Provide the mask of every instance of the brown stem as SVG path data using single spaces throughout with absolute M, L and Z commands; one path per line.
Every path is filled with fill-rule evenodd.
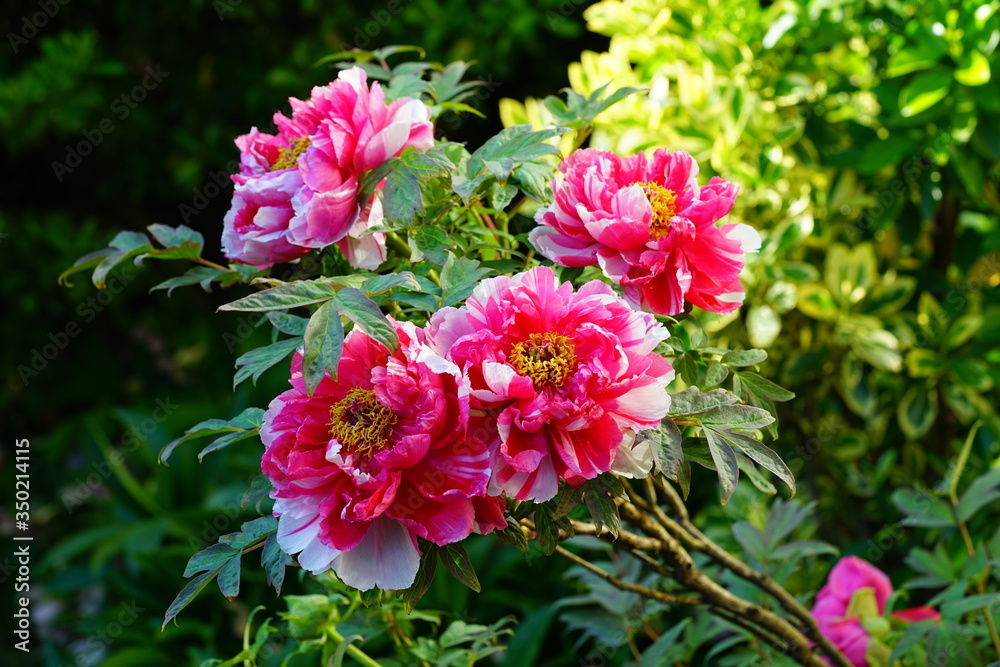
M 651 589 L 647 587 L 623 581 L 617 578 L 593 564 L 562 547 L 557 545 L 556 553 L 593 573 L 617 588 L 622 590 L 639 594 L 647 598 L 656 600 L 671 604 L 698 605 L 702 603 L 700 599 L 684 596 L 678 596 Z
M 630 502 L 622 502 L 619 507 L 623 519 L 640 529 L 659 543 L 656 551 L 673 571 L 675 579 L 685 587 L 697 593 L 710 605 L 727 610 L 737 617 L 762 628 L 785 644 L 776 648 L 785 651 L 788 655 L 802 664 L 812 667 L 824 667 L 826 663 L 812 649 L 806 637 L 788 622 L 770 611 L 737 597 L 707 577 L 698 570 L 690 556 L 677 539 L 663 526 L 651 518 Z M 850 667 L 850 663 L 834 648 L 830 656 L 839 667 Z
M 708 539 L 691 521 L 685 505 L 671 485 L 657 481 L 656 485 L 664 494 L 680 520 L 681 526 L 702 543 L 705 548 L 694 547 L 742 578 L 754 584 L 777 599 L 781 606 L 803 625 L 807 636 L 821 648 L 839 667 L 850 667 L 850 663 L 821 631 L 815 618 L 802 604 L 769 576 L 750 567 Z

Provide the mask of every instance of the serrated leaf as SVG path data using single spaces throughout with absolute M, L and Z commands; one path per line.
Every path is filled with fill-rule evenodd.
M 335 297 L 341 288 L 337 283 L 320 280 L 310 280 L 287 283 L 276 286 L 219 307 L 219 311 L 263 312 L 273 310 L 286 310 L 291 308 L 321 303 Z
M 302 366 L 303 379 L 305 383 L 307 394 L 311 396 L 326 375 L 336 379 L 344 340 L 344 331 L 336 305 L 339 301 L 335 299 L 322 304 L 308 321 L 304 337 L 304 352 Z
M 457 543 L 445 545 L 439 549 L 439 556 L 447 569 L 461 583 L 477 593 L 481 591 L 481 586 L 464 547 Z
M 233 389 L 243 381 L 251 377 L 254 384 L 263 372 L 280 362 L 297 349 L 302 343 L 302 338 L 294 338 L 279 341 L 270 345 L 252 350 L 240 356 L 236 361 L 237 372 L 234 377 Z
M 390 351 L 395 351 L 399 343 L 398 337 L 395 330 L 375 302 L 358 289 L 354 288 L 344 288 L 338 294 L 334 303 L 338 312 L 348 318 L 367 335 L 382 345 Z

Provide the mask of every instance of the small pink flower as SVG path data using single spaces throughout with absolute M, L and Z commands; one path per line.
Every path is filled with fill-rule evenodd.
M 538 251 L 560 265 L 573 267 L 598 265 L 613 282 L 623 286 L 626 299 L 637 307 L 668 315 L 682 312 L 685 301 L 711 312 L 729 313 L 741 304 L 745 293 L 738 276 L 745 263 L 745 253 L 758 251 L 761 239 L 753 228 L 743 224 L 715 225 L 731 211 L 737 192 L 737 187 L 715 176 L 702 188 L 697 183 L 698 165 L 688 153 L 656 150 L 650 159 L 643 152 L 626 158 L 594 149 L 582 149 L 568 156 L 560 166 L 565 178 L 551 182 L 555 201 L 535 214 L 540 226 L 532 231 L 529 238 Z
M 261 466 L 273 483 L 274 513 L 279 516 L 278 541 L 284 552 L 298 555 L 299 564 L 316 574 L 331 568 L 346 584 L 365 591 L 373 587 L 395 590 L 411 586 L 419 565 L 418 536 L 440 545 L 456 542 L 476 531 L 484 533 L 505 525 L 501 500 L 486 498 L 490 472 L 487 445 L 469 431 L 469 385 L 457 367 L 434 353 L 423 341 L 423 332 L 410 324 L 394 324 L 401 344 L 394 354 L 357 329 L 346 338 L 336 381 L 326 375 L 312 396 L 307 395 L 302 375 L 302 354 L 297 351 L 292 362 L 291 388 L 273 400 L 265 414 L 261 437 L 266 447 Z
M 887 601 L 894 591 L 887 575 L 875 566 L 858 557 L 850 556 L 841 559 L 831 571 L 826 584 L 817 594 L 815 603 L 811 613 L 817 620 L 820 629 L 848 659 L 855 667 L 869 667 L 868 651 L 872 638 L 863 624 L 870 619 L 848 614 L 852 601 L 860 590 L 871 589 L 875 602 L 875 617 L 879 619 L 884 616 Z M 930 607 L 919 607 L 895 612 L 891 616 L 907 623 L 927 619 L 940 620 L 939 614 Z
M 434 314 L 427 335 L 432 347 L 465 370 L 472 384 L 472 408 L 495 411 L 498 446 L 493 455 L 493 494 L 502 491 L 518 499 L 548 500 L 556 494 L 560 477 L 576 485 L 610 470 L 639 475 L 649 471 L 649 457 L 633 449 L 635 432 L 656 427 L 667 413 L 670 399 L 664 388 L 673 377 L 672 367 L 652 349 L 669 334 L 651 315 L 634 311 L 601 281 L 591 281 L 574 293 L 571 283 L 559 284 L 551 268 L 538 267 L 512 278 L 498 277 L 480 283 L 461 309 L 447 308 Z
M 241 173 L 232 177 L 238 185 L 250 185 L 257 179 L 272 179 L 277 174 L 288 172 L 281 202 L 272 204 L 283 211 L 268 218 L 264 231 L 247 224 L 236 226 L 238 214 L 230 210 L 224 231 L 224 250 L 228 258 L 262 267 L 301 256 L 313 248 L 321 248 L 351 237 L 346 245 L 348 260 L 357 268 L 376 268 L 375 260 L 385 256 L 384 236 L 362 236 L 360 232 L 377 223 L 368 220 L 375 212 L 377 193 L 364 203 L 358 200 L 360 176 L 392 157 L 398 156 L 408 145 L 423 150 L 433 146 L 433 128 L 428 107 L 418 100 L 404 97 L 387 104 L 378 81 L 368 88 L 366 74 L 359 67 L 340 72 L 337 80 L 326 86 L 314 88 L 308 102 L 291 98 L 292 118 L 276 113 L 274 118 L 279 134 L 270 136 L 255 129 L 235 141 L 241 152 Z M 272 243 L 281 247 L 272 252 L 260 250 L 257 245 Z M 234 198 L 233 209 L 245 209 L 238 193 Z M 286 246 L 300 248 L 295 256 Z

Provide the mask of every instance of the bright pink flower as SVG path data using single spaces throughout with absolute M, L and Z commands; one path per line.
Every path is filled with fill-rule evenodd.
M 290 243 L 287 238 L 287 227 L 294 214 L 290 201 L 291 196 L 301 187 L 302 182 L 297 170 L 284 170 L 265 174 L 259 177 L 242 179 L 239 175 L 234 176 L 235 186 L 232 205 L 225 217 L 222 238 L 223 251 L 226 257 L 263 268 L 276 263 L 290 261 L 306 254 L 310 249 Z
M 857 667 L 867 667 L 869 663 L 867 653 L 872 638 L 862 623 L 867 619 L 847 613 L 858 590 L 871 589 L 875 602 L 877 618 L 884 617 L 887 601 L 894 591 L 887 575 L 875 566 L 856 556 L 850 556 L 841 559 L 830 572 L 826 585 L 818 593 L 811 613 L 817 620 L 821 632 Z M 893 617 L 905 622 L 913 622 L 926 619 L 941 619 L 936 611 L 928 607 L 919 607 L 893 612 Z
M 495 410 L 499 445 L 493 454 L 493 494 L 502 490 L 517 499 L 547 500 L 556 495 L 559 477 L 576 486 L 609 470 L 640 475 L 649 471 L 649 457 L 633 449 L 635 432 L 656 427 L 669 409 L 669 397 L 664 388 L 673 377 L 672 367 L 652 349 L 669 334 L 651 315 L 634 311 L 606 285 L 596 280 L 586 284 L 575 293 L 570 283 L 559 284 L 551 268 L 539 267 L 513 277 L 497 277 L 480 283 L 461 309 L 445 308 L 434 315 L 426 335 L 434 348 L 463 369 L 472 383 L 473 409 Z
M 347 584 L 359 589 L 404 589 L 412 584 L 419 564 L 418 536 L 440 545 L 456 542 L 473 533 L 506 526 L 499 500 L 486 498 L 490 472 L 487 445 L 469 431 L 469 385 L 457 367 L 434 353 L 423 341 L 423 332 L 408 323 L 393 323 L 401 342 L 394 354 L 357 329 L 347 336 L 338 368 L 338 380 L 325 376 L 312 396 L 307 395 L 302 375 L 302 355 L 297 351 L 292 362 L 291 389 L 271 401 L 260 435 L 266 447 L 261 466 L 273 483 L 274 513 L 279 516 L 278 541 L 284 551 L 298 554 L 299 564 L 317 574 L 331 568 Z
M 731 211 L 737 192 L 737 187 L 715 176 L 701 189 L 697 184 L 698 165 L 688 153 L 656 150 L 650 159 L 643 152 L 626 158 L 594 149 L 581 149 L 568 156 L 560 166 L 565 178 L 551 182 L 555 201 L 535 214 L 540 225 L 528 237 L 537 250 L 558 264 L 575 267 L 599 264 L 606 275 L 624 288 L 625 298 L 638 307 L 667 315 L 682 312 L 685 301 L 711 312 L 729 313 L 741 304 L 745 293 L 738 276 L 745 263 L 745 253 L 758 251 L 761 242 L 755 229 L 743 224 L 714 224 Z
M 426 150 L 434 144 L 429 108 L 417 99 L 402 97 L 387 105 L 378 81 L 369 89 L 365 72 L 358 67 L 340 72 L 337 80 L 326 86 L 314 88 L 308 102 L 291 98 L 292 118 L 275 113 L 278 135 L 263 134 L 255 128 L 235 141 L 241 152 L 241 173 L 233 176 L 238 188 L 224 231 L 224 252 L 231 259 L 260 266 L 293 259 L 313 248 L 321 248 L 351 237 L 343 248 L 353 266 L 360 268 L 376 268 L 375 260 L 386 255 L 383 235 L 361 236 L 361 232 L 376 223 L 368 219 L 375 211 L 377 192 L 365 202 L 358 201 L 360 175 L 399 154 L 408 146 Z M 238 186 L 281 192 L 281 201 L 270 204 L 274 211 L 264 223 L 237 225 L 240 212 L 245 209 Z M 285 173 L 280 191 L 256 180 L 267 181 Z M 262 244 L 275 244 L 276 250 L 258 248 Z M 288 247 L 298 247 L 295 255 Z

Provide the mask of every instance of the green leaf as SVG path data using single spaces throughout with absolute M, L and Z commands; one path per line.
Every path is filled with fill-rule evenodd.
M 213 572 L 217 571 L 238 554 L 239 550 L 234 548 L 227 544 L 216 543 L 193 555 L 189 560 L 184 571 L 183 575 L 186 579 L 200 572 Z
M 161 627 L 161 631 L 172 620 L 176 618 L 180 611 L 188 605 L 208 584 L 218 571 L 209 571 L 194 578 L 181 590 L 172 602 L 165 613 L 164 621 Z
M 731 446 L 722 438 L 720 432 L 706 427 L 704 431 L 707 441 L 709 450 L 719 478 L 721 493 L 721 502 L 724 506 L 728 502 L 736 488 L 739 476 L 739 464 L 735 453 Z
M 308 395 L 312 395 L 326 374 L 336 380 L 344 339 L 344 332 L 339 313 L 335 306 L 335 301 L 324 302 L 309 319 L 304 336 L 304 344 L 305 348 L 302 366 L 303 377 Z
M 478 261 L 466 258 L 458 258 L 453 253 L 447 252 L 447 259 L 440 272 L 441 292 L 440 307 L 444 308 L 458 303 L 466 299 L 472 292 L 477 284 L 493 270 L 486 268 L 481 268 Z
M 899 102 L 900 111 L 903 117 L 911 117 L 934 106 L 948 95 L 953 77 L 949 73 L 941 72 L 927 72 L 917 76 L 900 91 Z
M 518 522 L 511 517 L 507 516 L 507 527 L 495 533 L 500 540 L 516 548 L 523 553 L 527 553 L 528 549 L 528 544 L 527 539 Z
M 241 561 L 242 549 L 219 570 L 217 580 L 220 590 L 225 597 L 232 601 L 238 595 L 240 583 Z
M 400 272 L 373 276 L 365 280 L 359 289 L 370 297 L 372 297 L 398 287 L 405 287 L 416 291 L 420 291 L 420 284 L 416 279 L 413 273 L 409 271 L 404 271 Z
M 447 260 L 447 250 L 455 246 L 446 232 L 438 227 L 423 225 L 411 230 L 408 236 L 408 244 L 411 250 L 410 261 L 414 263 L 419 262 L 425 258 L 434 264 L 443 265 Z
M 159 456 L 159 462 L 166 464 L 167 459 L 176 447 L 184 442 L 194 439 L 214 435 L 239 433 L 247 431 L 249 436 L 255 434 L 262 424 L 264 410 L 252 407 L 246 409 L 231 420 L 215 419 L 206 420 L 188 429 L 183 436 L 174 440 L 162 449 Z
M 673 624 L 651 645 L 644 651 L 638 667 L 658 667 L 675 664 L 687 656 L 688 649 L 683 642 L 679 641 L 680 636 L 691 621 L 690 617 Z
M 762 349 L 752 349 L 748 350 L 731 350 L 725 353 L 721 359 L 722 363 L 733 366 L 742 367 L 757 365 L 765 361 L 768 356 L 766 351 Z
M 997 595 L 994 591 L 993 593 L 980 594 L 944 603 L 941 608 L 941 616 L 945 619 L 957 619 L 970 612 L 979 610 L 983 608 L 988 608 L 995 604 L 997 600 Z
M 209 453 L 222 449 L 241 440 L 257 436 L 259 430 L 254 429 L 228 433 L 216 439 L 200 451 L 198 455 L 199 462 L 201 462 L 204 456 Z
M 486 168 L 502 182 L 507 180 L 516 163 L 535 161 L 548 155 L 557 155 L 559 150 L 546 141 L 565 132 L 564 128 L 551 128 L 533 131 L 530 125 L 515 125 L 505 129 L 485 142 L 482 146 L 471 155 L 466 165 L 466 176 L 471 179 Z
M 682 391 L 670 395 L 671 399 L 670 409 L 667 416 L 673 418 L 704 413 L 709 411 L 719 406 L 731 405 L 739 402 L 739 397 L 723 389 L 715 389 L 708 392 L 702 392 L 696 387 L 690 387 Z
M 354 288 L 344 288 L 336 295 L 335 306 L 338 312 L 348 318 L 366 334 L 391 351 L 396 351 L 399 341 L 395 330 L 375 302 L 358 289 Z
M 552 519 L 558 519 L 566 516 L 576 508 L 582 500 L 584 490 L 582 486 L 576 488 L 564 482 L 560 482 L 558 500 L 552 513 Z
M 553 509 L 548 503 L 542 503 L 534 506 L 534 520 L 536 531 L 536 539 L 546 555 L 550 555 L 554 552 L 559 540 L 559 529 L 553 518 Z
M 705 371 L 705 377 L 704 386 L 709 387 L 716 386 L 722 383 L 729 375 L 729 370 L 723 364 L 716 360 L 712 360 L 709 364 Z
M 383 591 L 378 588 L 373 588 L 366 590 L 360 592 L 360 600 L 365 607 L 369 607 L 373 605 L 382 606 Z
M 991 70 L 988 58 L 982 52 L 975 48 L 967 50 L 963 55 L 959 63 L 959 67 L 954 71 L 954 76 L 957 81 L 962 84 L 969 87 L 980 86 L 990 82 Z
M 947 350 L 953 350 L 963 345 L 979 331 L 983 324 L 983 317 L 977 313 L 969 313 L 956 318 L 952 323 L 948 330 L 944 340 L 944 345 Z
M 249 487 L 242 496 L 240 505 L 242 509 L 247 510 L 252 504 L 258 513 L 260 513 L 260 503 L 274 490 L 268 475 L 260 474 L 254 477 Z
M 414 224 L 417 215 L 423 213 L 424 209 L 418 174 L 414 169 L 396 158 L 396 163 L 387 176 L 382 196 L 385 219 L 391 222 L 398 222 L 410 227 Z
M 706 426 L 711 426 L 718 430 L 728 430 L 733 428 L 746 429 L 760 429 L 774 422 L 774 418 L 765 410 L 747 405 L 722 405 L 716 407 L 704 414 L 701 418 L 701 425 Z
M 794 476 L 780 457 L 772 450 L 759 441 L 741 434 L 728 432 L 719 432 L 718 435 L 731 445 L 739 449 L 756 463 L 781 479 L 788 487 L 793 497 L 796 491 Z
M 915 440 L 924 435 L 933 424 L 937 416 L 938 408 L 937 389 L 920 384 L 912 387 L 905 393 L 897 408 L 897 417 L 901 428 L 908 437 Z
M 287 283 L 256 293 L 219 307 L 219 311 L 261 312 L 273 310 L 282 310 L 319 303 L 332 299 L 336 296 L 341 287 L 335 283 L 322 280 L 310 280 Z
M 920 643 L 923 638 L 937 625 L 937 621 L 933 619 L 925 619 L 908 625 L 894 647 L 887 664 L 893 665 L 898 660 L 905 656 L 913 647 Z
M 279 341 L 270 345 L 252 350 L 240 356 L 236 361 L 237 371 L 234 377 L 233 389 L 250 376 L 254 384 L 263 372 L 281 361 L 303 344 L 301 338 L 293 338 Z
M 799 286 L 797 306 L 800 311 L 806 315 L 815 319 L 831 321 L 838 317 L 839 309 L 830 292 L 825 286 L 817 283 L 810 283 Z
M 424 550 L 414 582 L 408 589 L 401 591 L 400 595 L 407 613 L 411 612 L 416 605 L 428 590 L 433 580 L 438 559 L 438 553 L 440 548 L 435 545 L 427 545 Z
M 175 288 L 199 283 L 206 292 L 211 292 L 211 282 L 221 282 L 224 276 L 229 279 L 238 280 L 239 276 L 237 273 L 220 269 L 199 266 L 188 270 L 184 275 L 168 279 L 151 288 L 150 292 L 163 289 L 167 289 L 169 297 Z
M 794 393 L 755 373 L 751 372 L 739 372 L 734 374 L 734 390 L 737 394 L 743 396 L 739 389 L 744 388 L 749 392 L 763 398 L 781 402 L 788 401 L 795 397 Z
M 645 437 L 649 439 L 654 462 L 658 470 L 669 479 L 677 482 L 684 456 L 682 445 L 682 434 L 677 424 L 670 420 L 664 420 L 658 429 L 643 431 L 638 437 Z
M 626 498 L 622 483 L 613 475 L 608 472 L 594 479 L 588 480 L 583 486 L 583 499 L 599 532 L 604 526 L 612 536 L 617 539 L 621 521 L 618 509 L 614 501 L 615 497 Z
M 460 582 L 477 593 L 481 591 L 481 586 L 464 547 L 457 543 L 442 546 L 439 550 L 440 558 L 451 574 Z
M 266 577 L 267 583 L 275 589 L 276 593 L 280 595 L 280 591 L 285 577 L 286 566 L 291 563 L 291 559 L 280 547 L 277 540 L 277 531 L 266 536 L 261 558 Z
M 941 56 L 947 52 L 947 46 L 935 40 L 922 43 L 915 46 L 908 46 L 899 50 L 889 58 L 886 70 L 886 77 L 892 78 L 933 67 Z
M 1000 468 L 995 468 L 976 478 L 962 495 L 957 510 L 959 521 L 967 521 L 973 517 L 978 510 L 1000 498 Z
M 902 368 L 902 358 L 899 352 L 899 343 L 895 336 L 889 332 L 881 329 L 868 329 L 849 335 L 851 345 L 857 355 L 877 368 L 895 373 L 899 373 Z
M 822 555 L 836 555 L 840 552 L 836 547 L 826 542 L 811 540 L 793 541 L 780 546 L 773 550 L 770 555 L 770 559 L 777 561 L 796 561 L 804 557 Z
M 274 328 L 283 333 L 293 336 L 304 336 L 309 319 L 279 311 L 269 311 L 266 316 Z
M 894 505 L 905 515 L 902 522 L 905 526 L 930 527 L 950 527 L 955 525 L 955 520 L 948 505 L 931 495 L 928 491 L 911 488 L 901 488 L 892 493 L 891 499 Z

